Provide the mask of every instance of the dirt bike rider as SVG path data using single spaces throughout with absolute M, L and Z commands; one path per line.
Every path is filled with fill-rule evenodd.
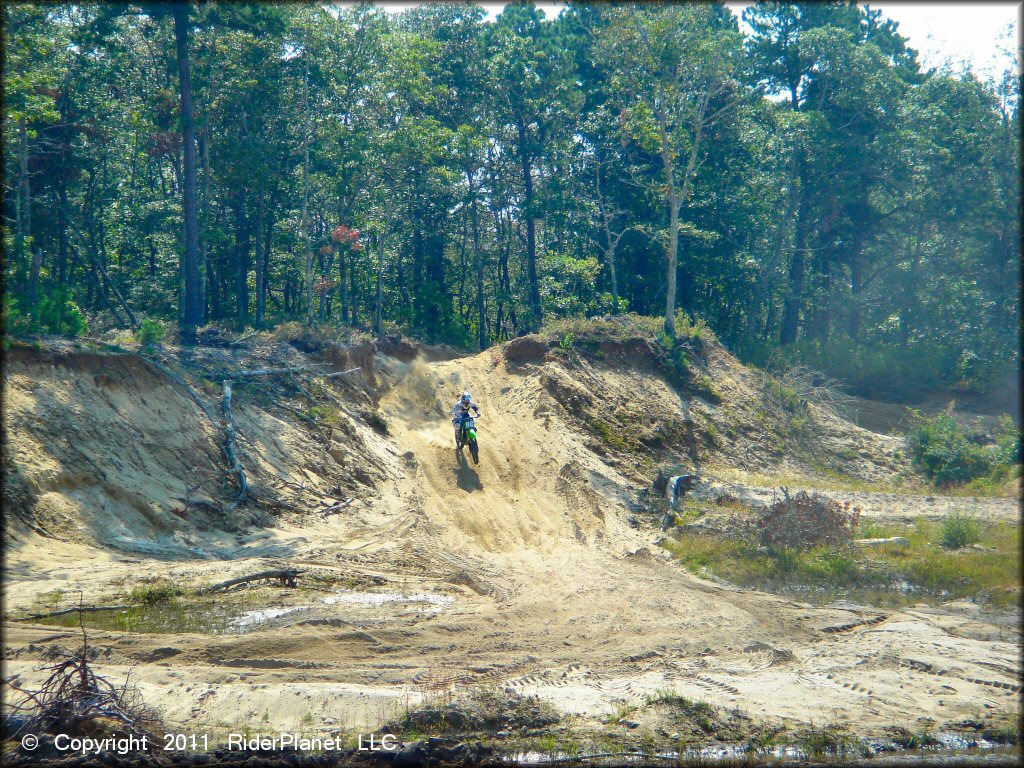
M 471 409 L 477 418 L 481 415 L 477 404 L 472 401 L 471 393 L 465 391 L 452 409 L 452 421 L 455 431 L 456 443 L 458 444 L 460 435 L 460 431 L 463 419 L 469 417 Z

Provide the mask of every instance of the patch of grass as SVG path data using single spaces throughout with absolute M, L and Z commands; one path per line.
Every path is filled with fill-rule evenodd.
M 640 709 L 635 705 L 631 705 L 624 702 L 620 702 L 615 705 L 615 709 L 605 722 L 608 724 L 617 724 L 628 719 Z
M 310 421 L 322 421 L 330 423 L 335 417 L 335 412 L 329 406 L 323 405 L 315 405 L 303 412 L 302 417 Z
M 858 751 L 859 743 L 855 736 L 844 726 L 840 724 L 831 723 L 818 727 L 812 726 L 798 733 L 796 739 L 797 745 L 810 756 L 814 758 L 819 758 L 827 756 L 845 756 L 854 754 Z
M 954 512 L 947 515 L 943 521 L 940 541 L 943 546 L 949 549 L 960 549 L 971 544 L 977 543 L 980 539 L 977 521 L 973 518 L 958 512 Z
M 720 405 L 724 400 L 709 377 L 702 373 L 697 372 L 692 374 L 688 385 L 691 391 L 699 397 L 714 405 Z
M 805 551 L 787 551 L 771 553 L 742 538 L 688 533 L 679 539 L 667 538 L 662 545 L 689 570 L 699 575 L 716 577 L 743 587 L 776 591 L 829 601 L 840 595 L 852 595 L 877 605 L 899 605 L 917 602 L 930 595 L 942 600 L 970 598 L 1001 608 L 1016 602 L 1021 589 L 1020 530 L 1012 523 L 978 523 L 979 547 L 951 549 L 941 546 L 942 525 L 920 520 L 912 527 L 861 527 L 857 533 L 866 537 L 905 536 L 910 546 L 815 548 Z
M 892 742 L 903 749 L 912 750 L 939 746 L 940 742 L 928 729 L 924 729 L 918 732 L 914 732 L 902 726 L 895 727 L 895 734 Z
M 715 467 L 708 474 L 718 480 L 768 488 L 787 486 L 792 491 L 804 489 L 826 491 L 850 491 L 904 493 L 910 495 L 929 495 L 934 492 L 923 484 L 914 485 L 901 479 L 888 483 L 875 482 L 841 474 L 830 468 L 819 468 L 826 477 L 815 477 L 787 472 L 767 473 L 746 471 L 728 467 Z
M 37 594 L 33 602 L 41 608 L 48 608 L 56 610 L 66 593 L 60 588 L 48 592 Z
M 674 715 L 684 721 L 697 727 L 699 731 L 708 734 L 714 733 L 718 730 L 720 717 L 715 707 L 704 701 L 691 699 L 671 690 L 663 690 L 647 697 L 645 701 L 645 706 L 662 705 L 671 710 Z
M 605 445 L 615 450 L 625 452 L 635 449 L 637 445 L 635 437 L 621 425 L 610 425 L 602 419 L 582 414 L 582 419 L 588 431 L 598 436 Z
M 176 597 L 180 596 L 185 593 L 181 588 L 162 580 L 158 580 L 154 583 L 134 588 L 127 596 L 127 602 L 150 606 L 168 602 Z
M 144 319 L 136 330 L 134 336 L 135 340 L 146 347 L 163 342 L 166 335 L 166 328 L 160 321 L 149 319 Z
M 785 726 L 778 726 L 776 727 L 767 727 L 754 733 L 749 735 L 743 742 L 743 751 L 750 755 L 759 755 L 771 752 L 779 746 L 784 744 L 785 740 L 783 737 L 787 730 Z
M 621 315 L 589 318 L 581 317 L 573 317 L 560 319 L 546 325 L 541 333 L 541 338 L 552 345 L 558 345 L 564 349 L 574 347 L 595 348 L 602 342 L 624 342 L 636 339 L 654 339 L 659 331 L 662 321 L 657 318 L 628 313 Z M 563 344 L 568 338 L 569 344 Z

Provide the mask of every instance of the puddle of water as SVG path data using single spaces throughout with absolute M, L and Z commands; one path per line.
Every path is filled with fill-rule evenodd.
M 802 584 L 782 584 L 774 583 L 758 588 L 796 598 L 815 605 L 835 607 L 841 604 L 882 607 L 905 605 L 911 600 L 931 601 L 937 604 L 950 599 L 950 592 L 946 590 L 931 590 L 913 585 L 902 579 L 888 583 L 870 586 L 838 589 L 834 587 Z
M 223 599 L 214 601 L 192 600 L 185 602 L 174 600 L 158 604 L 133 606 L 124 610 L 87 613 L 82 617 L 85 627 L 113 631 L 162 634 L 195 633 L 214 635 L 244 633 L 266 629 L 283 624 L 296 613 L 313 611 L 320 606 L 331 606 L 361 608 L 389 605 L 393 610 L 431 614 L 439 613 L 454 604 L 455 598 L 447 595 L 424 593 L 405 594 L 397 592 L 363 592 L 344 590 L 325 598 L 319 604 L 309 605 L 252 607 L 251 601 L 243 605 L 233 604 Z M 37 620 L 44 624 L 66 627 L 77 627 L 79 623 L 78 613 Z
M 223 634 L 231 631 L 231 623 L 242 612 L 242 608 L 225 604 L 184 604 L 173 600 L 166 603 L 134 606 L 123 610 L 87 613 L 82 616 L 82 623 L 89 628 L 125 632 L 172 634 L 180 633 Z M 80 618 L 76 612 L 56 617 L 38 619 L 38 623 L 66 627 L 78 627 Z
M 628 752 L 616 755 L 605 753 L 600 754 L 528 751 L 509 754 L 505 759 L 510 763 L 528 765 L 544 765 L 609 758 L 618 763 L 633 763 L 648 764 L 651 760 L 685 764 L 691 762 L 698 765 L 707 762 L 744 760 L 752 756 L 744 744 L 716 744 L 707 746 L 651 753 L 639 752 Z M 998 749 L 1001 745 L 990 742 L 980 737 L 948 732 L 940 732 L 935 735 L 937 746 L 908 750 L 890 741 L 860 739 L 860 749 L 855 748 L 846 754 L 865 752 L 870 756 L 881 755 L 915 757 L 930 757 L 949 756 L 971 750 L 986 752 Z M 756 752 L 759 758 L 772 758 L 788 760 L 805 760 L 811 757 L 808 753 L 793 746 L 778 746 L 771 749 Z
M 398 592 L 361 592 L 344 590 L 324 599 L 324 603 L 329 605 L 338 604 L 348 604 L 374 606 L 397 602 L 414 604 L 416 611 L 429 613 L 439 613 L 456 602 L 453 596 L 425 593 L 415 593 L 406 595 Z
M 295 606 L 279 608 L 267 608 L 248 611 L 230 621 L 231 630 L 245 632 L 260 628 L 278 618 L 300 611 L 307 611 L 312 606 Z

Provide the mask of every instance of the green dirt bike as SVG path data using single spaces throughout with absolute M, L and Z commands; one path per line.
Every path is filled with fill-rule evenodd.
M 475 418 L 465 413 L 461 418 L 460 424 L 456 439 L 457 443 L 457 451 L 461 451 L 464 446 L 468 446 L 473 459 L 474 463 L 479 463 L 479 456 Z

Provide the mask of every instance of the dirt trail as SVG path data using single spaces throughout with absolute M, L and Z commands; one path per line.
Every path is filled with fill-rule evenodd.
M 361 427 L 349 446 L 375 458 L 374 493 L 362 496 L 349 515 L 280 522 L 267 530 L 224 536 L 221 549 L 197 559 L 170 547 L 158 555 L 140 548 L 119 552 L 91 541 L 16 525 L 4 580 L 8 611 L 26 610 L 40 594 L 57 588 L 80 589 L 99 597 L 148 575 L 194 584 L 252 571 L 281 558 L 356 584 L 375 580 L 406 599 L 375 606 L 308 592 L 287 598 L 303 608 L 289 626 L 231 636 L 92 633 L 102 668 L 114 677 L 131 674 L 171 722 L 216 729 L 247 725 L 277 728 L 371 727 L 441 687 L 483 685 L 537 695 L 567 712 L 601 719 L 623 702 L 641 705 L 646 697 L 665 689 L 758 716 L 801 722 L 844 721 L 865 735 L 895 724 L 932 728 L 981 716 L 1011 720 L 1018 715 L 1020 633 L 990 622 L 969 607 L 888 611 L 814 607 L 769 594 L 731 589 L 687 574 L 654 545 L 660 534 L 650 523 L 634 527 L 640 504 L 635 487 L 614 464 L 587 447 L 587 437 L 569 424 L 545 384 L 549 364 L 515 366 L 491 354 L 433 363 L 377 358 L 386 389 L 379 406 L 390 424 L 386 440 Z M 311 449 L 305 437 L 251 405 L 237 405 L 250 453 L 263 450 L 265 471 L 297 478 L 287 464 Z M 690 408 L 657 375 L 596 365 L 580 375 L 591 392 L 606 399 L 656 398 L 661 410 L 684 420 Z M 8 621 L 5 627 L 8 672 L 30 685 L 45 654 L 76 643 L 74 631 Z M 455 453 L 448 411 L 462 389 L 470 389 L 482 409 L 479 465 Z M 212 441 L 197 409 L 185 401 L 174 406 L 195 422 L 173 428 Z M 212 540 L 156 518 L 168 543 Z M 56 461 L 45 445 L 20 441 L 19 448 Z M 424 610 L 413 594 L 438 595 L 437 609 Z M 88 514 L 98 502 L 81 498 L 77 515 Z M 26 418 L 34 405 L 25 399 L 12 402 Z M 44 378 L 35 386 L 59 388 L 59 382 Z

